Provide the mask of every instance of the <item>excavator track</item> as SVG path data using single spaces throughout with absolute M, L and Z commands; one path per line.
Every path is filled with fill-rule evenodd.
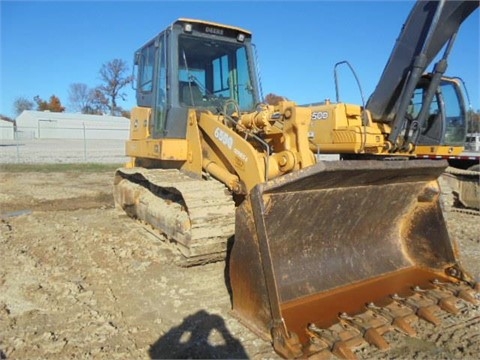
M 455 204 L 454 211 L 466 213 L 474 215 L 480 215 L 480 172 L 475 170 L 465 170 L 452 167 L 448 167 L 443 175 L 442 175 L 452 190 L 455 197 Z
M 233 237 L 235 229 L 235 205 L 231 195 L 223 184 L 213 179 L 206 180 L 193 178 L 175 169 L 166 169 L 122 168 L 117 170 L 114 183 L 114 197 L 116 206 L 124 210 L 130 216 L 145 222 L 149 224 L 162 233 L 175 244 L 182 255 L 181 266 L 192 266 L 225 259 L 228 240 Z
M 425 321 L 435 328 L 434 335 L 438 337 L 439 329 L 443 329 L 442 333 L 447 332 L 452 333 L 463 327 L 480 327 L 480 304 L 478 292 L 467 284 L 463 283 L 442 282 L 434 279 L 428 288 L 413 286 L 409 295 L 404 297 L 392 293 L 382 306 L 371 302 L 365 304 L 364 311 L 356 314 L 349 314 L 344 312 L 338 313 L 338 321 L 332 325 L 323 327 L 313 322 L 305 325 L 302 332 L 308 339 L 307 344 L 302 351 L 302 356 L 315 359 L 341 358 L 339 359 L 378 358 L 383 354 L 394 351 L 402 337 L 417 338 L 431 337 L 425 330 Z M 458 317 L 458 321 L 454 320 L 452 325 L 452 317 Z

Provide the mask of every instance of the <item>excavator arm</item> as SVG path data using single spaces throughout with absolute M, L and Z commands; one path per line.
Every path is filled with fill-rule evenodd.
M 391 124 L 391 131 L 387 139 L 395 147 L 401 131 L 412 126 L 418 129 L 410 139 L 404 139 L 403 147 L 407 141 L 414 144 L 419 135 L 419 130 L 425 122 L 428 110 L 447 66 L 447 60 L 459 28 L 463 22 L 479 5 L 480 1 L 463 1 L 443 0 L 439 1 L 418 1 L 413 8 L 403 27 L 381 77 L 366 106 L 375 122 L 385 122 Z M 412 96 L 423 73 L 444 46 L 445 50 L 442 57 L 435 65 L 431 81 L 419 114 L 413 125 L 407 115 L 408 109 Z

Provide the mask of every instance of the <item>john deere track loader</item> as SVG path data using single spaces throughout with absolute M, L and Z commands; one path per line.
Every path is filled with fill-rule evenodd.
M 247 326 L 261 336 L 272 341 L 276 351 L 287 358 L 335 354 L 342 357 L 351 357 L 356 346 L 365 342 L 385 349 L 388 345 L 381 335 L 394 328 L 412 336 L 411 320 L 418 316 L 435 323 L 438 307 L 454 313 L 460 297 L 474 303 L 473 281 L 460 265 L 454 241 L 449 237 L 442 215 L 436 180 L 447 165 L 434 161 L 398 161 L 356 160 L 318 163 L 311 148 L 310 128 L 315 115 L 312 109 L 285 100 L 272 107 L 260 101 L 250 32 L 240 28 L 191 19 L 179 19 L 136 52 L 137 78 L 137 107 L 132 110 L 130 138 L 125 148 L 132 161 L 116 172 L 114 191 L 116 204 L 132 216 L 153 225 L 176 243 L 188 266 L 225 258 L 227 242 L 232 241 L 229 265 L 234 313 Z M 350 119 L 373 120 L 345 104 Z M 388 140 L 388 131 L 376 135 L 382 150 Z M 356 134 L 355 141 L 363 142 L 362 137 Z

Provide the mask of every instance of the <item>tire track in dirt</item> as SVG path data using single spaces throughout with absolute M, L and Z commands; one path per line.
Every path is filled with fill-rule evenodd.
M 0 252 L 3 256 L 0 271 L 0 349 L 8 359 L 42 358 L 51 359 L 78 357 L 99 359 L 126 358 L 147 359 L 152 356 L 183 357 L 278 358 L 269 343 L 260 339 L 237 321 L 230 313 L 231 301 L 226 282 L 226 263 L 220 262 L 194 268 L 175 267 L 171 246 L 154 236 L 141 225 L 114 208 L 110 195 L 113 174 L 108 173 L 71 175 L 57 174 L 7 174 L 1 173 L 0 213 L 29 209 L 31 213 L 0 219 Z M 467 304 L 458 317 L 443 313 L 443 323 L 438 329 L 420 319 L 415 326 L 420 336 L 413 339 L 391 331 L 387 339 L 396 346 L 386 353 L 369 346 L 356 354 L 363 359 L 411 358 L 416 359 L 445 358 L 474 358 L 480 351 L 480 309 Z M 472 273 L 480 274 L 478 235 L 480 231 L 477 217 L 451 212 L 447 210 L 449 231 L 457 239 L 464 263 Z

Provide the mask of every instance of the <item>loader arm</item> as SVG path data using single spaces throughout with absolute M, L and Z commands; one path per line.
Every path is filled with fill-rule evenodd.
M 232 117 L 225 114 L 220 116 L 207 112 L 200 112 L 198 118 L 198 126 L 202 133 L 202 166 L 205 171 L 224 183 L 235 193 L 246 194 L 256 185 L 290 172 L 313 165 L 315 160 L 309 148 L 308 133 L 310 122 L 310 112 L 306 109 L 296 107 L 294 103 L 283 102 L 281 108 L 265 107 L 259 109 L 255 112 L 242 114 Z M 278 116 L 285 118 L 285 122 L 280 125 L 275 121 Z
M 232 192 L 245 194 L 252 187 L 258 183 L 264 182 L 266 178 L 266 163 L 268 156 L 266 145 L 264 149 L 264 153 L 256 151 L 249 142 L 224 123 L 217 120 L 217 117 L 210 113 L 201 113 L 198 120 L 198 124 L 203 138 L 202 147 L 203 159 L 202 164 L 203 170 L 223 182 Z

